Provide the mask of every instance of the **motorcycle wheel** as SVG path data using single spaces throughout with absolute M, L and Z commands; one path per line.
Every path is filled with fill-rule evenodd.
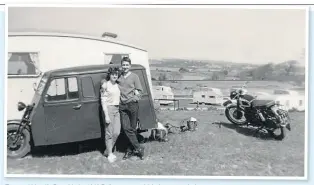
M 279 130 L 280 130 L 280 134 L 275 133 L 273 129 L 272 131 L 269 131 L 269 132 L 274 139 L 277 140 L 283 140 L 284 139 L 286 135 L 286 131 L 284 127 L 280 127 L 280 128 L 274 130 Z
M 241 115 L 241 119 L 237 119 L 235 116 L 236 113 L 237 115 L 236 109 L 237 111 L 237 107 L 236 105 L 232 105 L 228 107 L 225 110 L 225 114 L 228 120 L 232 123 L 236 125 L 242 125 L 247 124 L 247 121 L 245 117 L 244 118 L 244 113 L 245 112 L 241 111 L 242 117 Z
M 7 125 L 7 157 L 15 159 L 17 158 L 21 158 L 25 156 L 29 153 L 31 149 L 30 140 L 30 133 L 28 129 L 24 129 L 22 132 L 21 136 L 20 141 L 14 144 L 13 141 L 14 140 L 16 136 L 15 136 L 18 129 L 19 125 L 14 124 L 11 124 Z

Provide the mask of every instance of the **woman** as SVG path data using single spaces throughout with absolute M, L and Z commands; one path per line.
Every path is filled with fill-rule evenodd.
M 110 163 L 115 161 L 116 160 L 116 156 L 114 155 L 112 151 L 118 137 L 119 136 L 121 127 L 119 110 L 120 96 L 120 90 L 117 83 L 117 80 L 119 77 L 120 72 L 118 67 L 111 67 L 108 69 L 108 73 L 106 79 L 101 81 L 101 91 L 100 89 L 101 97 L 101 103 L 105 117 L 105 138 L 106 150 L 106 154 L 108 154 L 108 160 Z

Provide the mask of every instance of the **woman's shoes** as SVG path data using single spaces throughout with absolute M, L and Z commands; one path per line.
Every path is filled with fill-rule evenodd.
M 112 153 L 108 155 L 108 158 L 107 158 L 110 163 L 112 163 L 116 161 L 117 157 L 113 154 Z

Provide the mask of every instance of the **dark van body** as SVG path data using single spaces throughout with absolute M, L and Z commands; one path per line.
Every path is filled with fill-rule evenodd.
M 84 66 L 67 68 L 49 71 L 44 74 L 36 90 L 32 101 L 30 105 L 26 106 L 22 103 L 19 103 L 19 110 L 25 110 L 24 117 L 20 120 L 12 120 L 8 121 L 8 133 L 15 130 L 15 135 L 23 134 L 26 141 L 18 141 L 21 142 L 27 142 L 23 145 L 28 145 L 28 140 L 32 141 L 34 146 L 50 145 L 74 142 L 100 138 L 102 137 L 101 124 L 103 124 L 103 113 L 100 102 L 100 92 L 101 80 L 103 80 L 109 67 L 115 65 L 91 65 L 89 66 Z M 143 90 L 142 98 L 139 102 L 139 129 L 144 130 L 156 127 L 156 115 L 154 109 L 153 101 L 145 69 L 143 66 L 134 64 L 130 70 L 139 76 Z M 17 145 L 16 137 L 11 133 L 12 137 L 8 137 L 8 155 L 15 158 L 26 156 L 25 152 L 29 152 L 27 148 L 21 149 L 9 154 L 9 143 Z M 29 135 L 29 139 L 25 138 Z

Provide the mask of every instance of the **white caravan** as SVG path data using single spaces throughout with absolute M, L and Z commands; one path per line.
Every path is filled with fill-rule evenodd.
M 7 70 L 8 74 L 7 93 L 7 118 L 8 120 L 21 118 L 22 113 L 17 111 L 17 104 L 19 100 L 25 103 L 30 102 L 34 92 L 33 87 L 35 82 L 36 84 L 41 77 L 41 73 L 53 69 L 94 64 L 103 64 L 116 63 L 120 64 L 122 57 L 127 56 L 131 58 L 133 64 L 140 64 L 146 68 L 151 93 L 153 93 L 152 88 L 151 77 L 149 65 L 149 60 L 147 51 L 138 47 L 116 41 L 117 40 L 111 38 L 95 37 L 80 35 L 57 33 L 35 32 L 14 32 L 8 34 L 8 61 Z
M 290 90 L 286 90 L 276 89 L 278 90 L 274 90 L 274 98 L 276 102 L 280 104 L 287 110 L 292 110 L 294 109 L 298 111 L 304 111 L 305 109 L 305 96 L 301 94 L 296 91 Z
M 166 105 L 173 104 L 174 94 L 172 91 L 171 87 L 165 86 L 153 86 L 153 92 L 155 101 L 159 102 L 160 105 Z M 170 100 L 167 100 L 168 99 Z
M 223 104 L 224 100 L 223 94 L 221 90 L 221 89 L 216 88 L 202 87 L 201 86 L 201 90 L 193 92 L 193 103 L 199 103 L 210 104 L 219 105 Z

